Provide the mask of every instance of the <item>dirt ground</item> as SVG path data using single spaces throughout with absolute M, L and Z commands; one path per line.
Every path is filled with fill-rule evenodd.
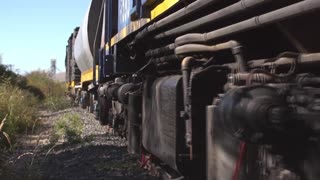
M 82 179 L 121 180 L 150 180 L 159 178 L 152 176 L 145 170 L 140 168 L 138 161 L 138 157 L 128 154 L 126 150 L 126 143 L 124 139 L 114 136 L 107 131 L 106 127 L 100 126 L 98 121 L 95 120 L 93 115 L 82 109 L 78 108 L 72 108 L 54 113 L 45 112 L 41 112 L 41 116 L 39 119 L 39 126 L 34 133 L 20 137 L 12 152 L 6 154 L 7 159 L 0 172 L 0 180 L 13 179 L 13 180 L 20 179 L 26 180 L 43 179 L 45 180 L 50 179 L 64 180 Z M 81 135 L 81 141 L 77 143 L 72 143 L 61 141 L 55 144 L 50 143 L 49 140 L 52 133 L 54 124 L 59 119 L 68 113 L 78 113 L 85 126 Z

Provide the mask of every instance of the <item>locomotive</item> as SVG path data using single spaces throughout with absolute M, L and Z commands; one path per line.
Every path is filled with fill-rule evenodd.
M 320 126 L 318 122 L 320 115 L 320 38 L 319 34 L 320 0 L 131 0 L 92 0 L 81 27 L 74 30 L 68 41 L 66 57 L 67 84 L 69 89 L 80 97 L 82 107 L 94 112 L 101 125 L 110 125 L 117 134 L 127 139 L 129 153 L 141 155 L 142 165 L 150 164 L 165 179 L 247 180 L 320 180 L 320 153 L 319 134 Z

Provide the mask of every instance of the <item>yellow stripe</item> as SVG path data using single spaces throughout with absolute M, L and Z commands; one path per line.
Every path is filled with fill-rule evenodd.
M 93 68 L 90 69 L 82 73 L 81 74 L 81 84 L 85 83 L 83 82 L 92 81 L 93 79 Z M 96 79 L 98 79 L 99 72 L 99 68 L 100 67 L 96 66 Z
M 146 18 L 142 18 L 144 19 L 138 19 L 140 20 L 130 22 L 130 23 L 114 36 L 112 38 L 110 41 L 110 43 L 111 47 L 123 39 L 130 34 L 139 29 L 144 25 L 150 21 L 150 19 Z M 106 43 L 105 50 L 108 50 L 109 48 L 109 47 Z
M 112 38 L 110 41 L 110 45 L 113 46 L 116 42 L 116 38 L 115 37 L 116 35 L 113 37 Z M 119 34 L 119 33 L 118 32 L 118 34 Z
M 139 29 L 147 23 L 150 22 L 150 19 L 146 18 L 142 18 L 144 19 L 141 19 L 134 21 L 131 22 L 114 36 L 112 38 L 110 41 L 110 43 L 111 47 L 123 39 L 131 33 Z M 153 19 L 161 14 L 170 8 L 178 2 L 180 1 L 178 0 L 164 0 L 164 1 L 155 7 L 151 12 L 151 19 Z M 107 44 L 105 47 L 105 50 L 107 50 L 110 48 Z
M 107 44 L 106 43 L 105 48 L 106 51 L 109 50 L 109 45 Z
M 76 82 L 74 81 L 70 81 L 72 82 L 66 82 L 66 87 L 69 88 L 74 88 L 76 84 Z
M 155 18 L 167 10 L 178 2 L 180 1 L 178 0 L 164 0 L 164 1 L 155 7 L 151 12 L 151 19 L 154 19 Z
M 75 87 L 76 83 L 77 82 L 73 81 L 71 83 L 71 87 Z

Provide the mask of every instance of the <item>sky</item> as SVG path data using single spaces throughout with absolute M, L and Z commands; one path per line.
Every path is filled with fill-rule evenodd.
M 67 40 L 75 27 L 81 25 L 88 8 L 91 0 L 0 0 L 0 54 L 2 54 L 2 64 L 13 65 L 13 69 L 18 69 L 20 74 L 24 74 L 36 70 L 48 70 L 50 67 L 50 63 L 51 59 L 57 59 L 57 72 L 65 72 L 65 67 L 64 63 L 65 59 L 65 51 Z

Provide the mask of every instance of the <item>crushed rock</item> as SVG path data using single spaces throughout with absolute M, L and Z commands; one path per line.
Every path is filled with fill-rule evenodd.
M 154 180 L 159 179 L 139 167 L 138 156 L 129 155 L 126 150 L 126 143 L 125 139 L 112 135 L 105 126 L 101 126 L 98 121 L 95 120 L 94 115 L 80 108 L 71 108 L 53 113 L 51 112 L 42 111 L 39 119 L 40 125 L 34 132 L 20 137 L 14 151 L 3 167 L 6 167 L 0 171 L 0 179 L 26 179 L 65 180 L 87 179 L 115 180 Z M 67 113 L 77 113 L 81 118 L 84 125 L 84 129 L 82 135 L 82 142 L 74 144 L 63 142 L 53 145 L 50 144 L 49 139 L 52 132 L 52 128 L 55 122 Z

